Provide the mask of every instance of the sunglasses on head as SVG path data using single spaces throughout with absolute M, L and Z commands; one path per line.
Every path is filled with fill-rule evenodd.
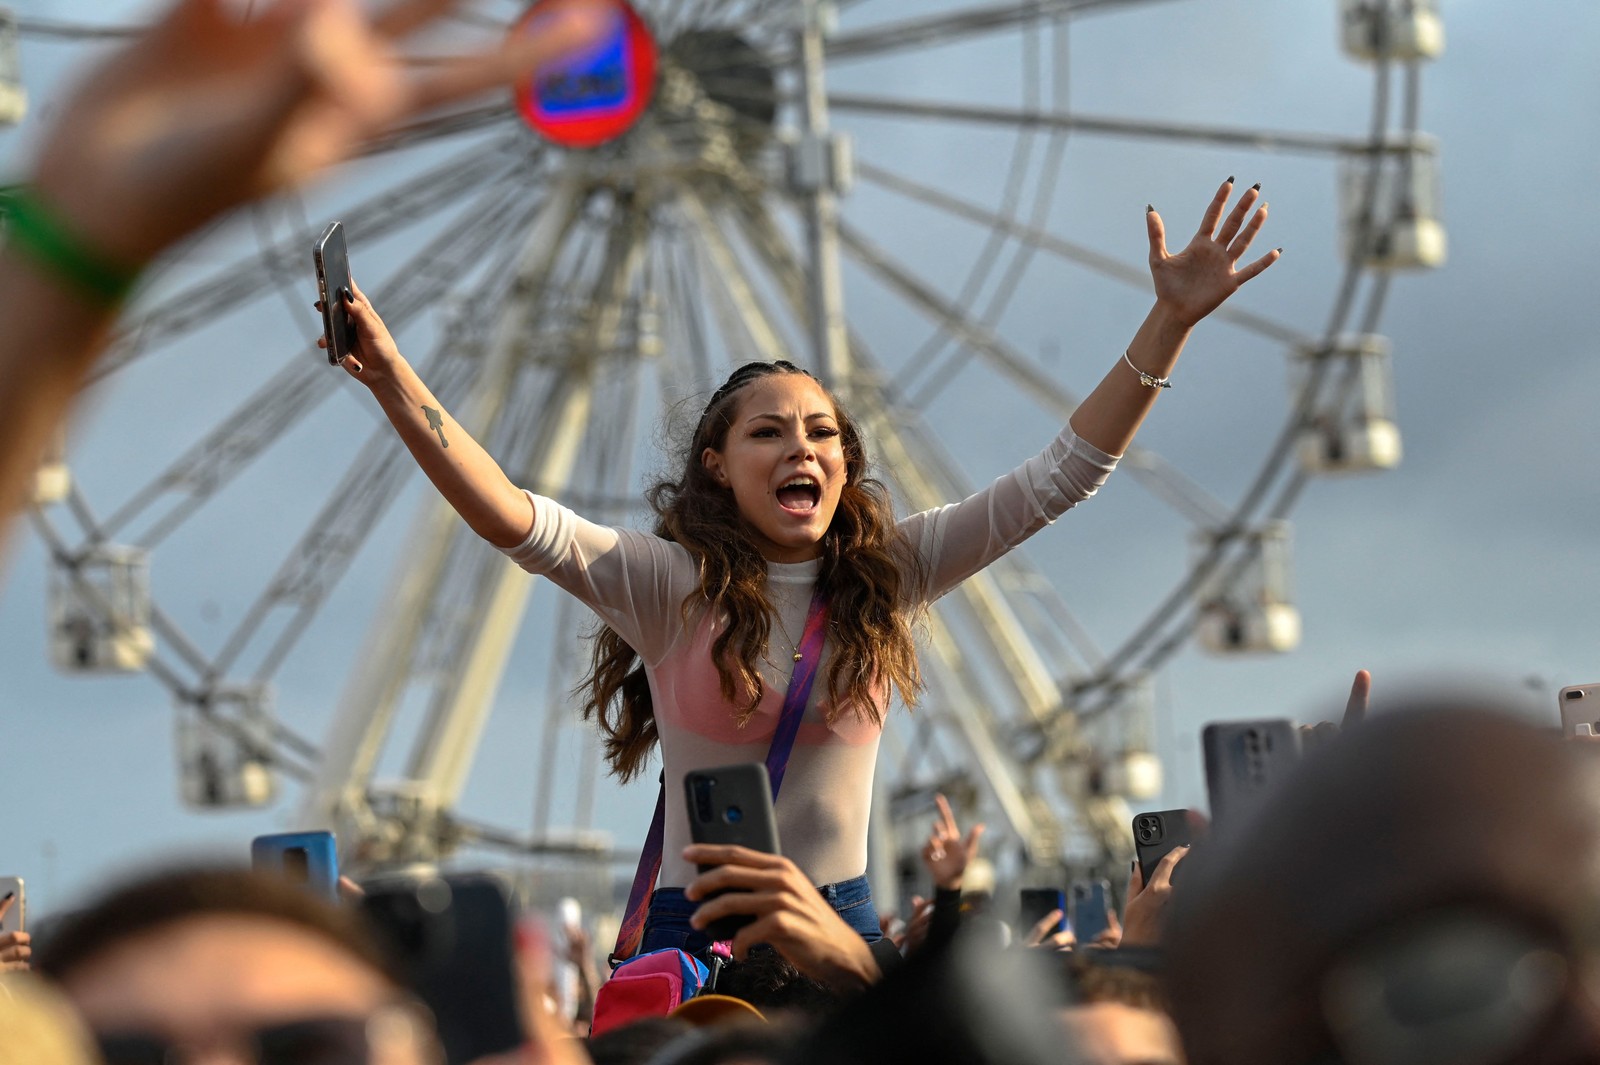
M 399 1039 L 414 1040 L 416 1031 L 404 1008 L 395 1007 L 367 1016 L 333 1016 L 305 1018 L 233 1032 L 228 1038 L 235 1056 L 256 1065 L 368 1065 L 381 1055 L 373 1053 L 381 1045 Z M 133 1031 L 107 1031 L 94 1033 L 104 1065 L 181 1065 L 194 1057 L 194 1047 L 153 1033 Z

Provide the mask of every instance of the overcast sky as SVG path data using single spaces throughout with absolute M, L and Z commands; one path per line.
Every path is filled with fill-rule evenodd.
M 1157 683 L 1167 806 L 1201 801 L 1196 734 L 1207 719 L 1267 715 L 1309 717 L 1341 700 L 1356 667 L 1374 670 L 1379 705 L 1401 687 L 1447 680 L 1520 685 L 1551 718 L 1560 685 L 1600 680 L 1595 411 L 1600 402 L 1600 300 L 1592 267 L 1600 183 L 1600 6 L 1581 0 L 1523 4 L 1446 0 L 1447 54 L 1425 71 L 1421 127 L 1441 139 L 1448 265 L 1395 278 L 1380 331 L 1392 340 L 1405 463 L 1392 473 L 1314 483 L 1294 513 L 1296 594 L 1306 630 L 1300 649 L 1283 657 L 1218 659 L 1188 648 L 1167 665 Z M 178 804 L 171 705 L 151 677 L 79 678 L 59 675 L 47 663 L 45 557 L 31 532 L 13 547 L 0 603 L 0 719 L 7 737 L 0 872 L 27 876 L 35 910 L 60 903 L 143 857 L 185 847 L 243 848 L 251 834 L 287 828 L 295 793 L 263 813 L 196 815 Z M 1069 103 L 1091 113 L 1357 135 L 1365 128 L 1371 76 L 1338 51 L 1334 0 L 1183 0 L 1083 19 L 1072 34 Z M 1156 203 L 1175 238 L 1188 233 L 1215 184 L 1229 173 L 1263 182 L 1273 215 L 1261 246 L 1284 245 L 1284 260 L 1240 295 L 1239 304 L 1316 334 L 1324 325 L 1337 277 L 1335 166 L 1327 159 L 1077 136 L 1067 142 L 1059 181 L 1044 209 L 1049 229 L 1133 264 L 1143 261 L 1143 204 Z M 275 370 L 317 328 L 310 311 L 276 295 L 92 398 L 75 428 L 74 469 L 97 506 L 108 509 Z M 330 378 L 333 395 L 316 426 L 153 560 L 158 602 L 219 635 L 261 588 L 375 421 L 371 402 Z M 1214 322 L 1199 332 L 1142 439 L 1227 502 L 1236 499 L 1288 409 L 1283 350 Z M 1114 646 L 1150 612 L 1189 556 L 1183 523 L 1119 475 L 1099 498 L 1040 535 L 1029 550 L 1103 646 Z M 1144 312 L 1144 296 L 1039 256 L 998 324 L 1001 334 L 1081 393 L 1109 367 Z M 1018 151 L 1016 137 L 943 124 L 837 115 L 865 161 L 994 206 Z M 463 808 L 484 820 L 526 825 L 540 739 L 545 627 L 525 631 Z M 906 98 L 1019 105 L 1025 92 L 1016 35 L 837 68 L 836 87 Z M 283 717 L 319 738 L 388 576 L 397 535 L 369 551 L 278 684 Z M 1056 429 L 1026 398 L 973 368 L 925 410 L 942 443 L 978 482 L 1004 471 L 1045 443 Z M 959 287 L 983 234 L 864 184 L 847 200 L 846 214 L 892 254 L 950 292 Z M 852 321 L 886 363 L 901 370 L 931 328 L 852 266 L 846 299 Z M 21 56 L 34 110 L 25 129 L 0 134 L 6 173 L 25 167 L 27 131 L 48 116 L 62 69 L 87 53 L 30 39 Z M 622 790 L 601 782 L 596 820 L 630 847 L 647 819 L 653 783 Z M 24 15 L 113 21 L 146 4 L 13 0 Z M 375 176 L 346 176 L 305 208 L 331 217 Z M 882 21 L 934 5 L 877 0 L 852 7 L 847 26 Z M 379 275 L 392 264 L 356 244 L 357 276 Z M 389 519 L 400 530 L 421 490 L 414 486 Z M 1048 145 L 1035 139 L 1025 205 Z M 198 255 L 200 264 L 224 262 L 223 248 Z

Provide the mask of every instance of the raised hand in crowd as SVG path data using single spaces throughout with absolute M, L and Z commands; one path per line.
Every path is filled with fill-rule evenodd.
M 27 970 L 30 966 L 32 951 L 30 934 L 21 930 L 0 933 L 0 972 Z M 14 893 L 0 901 L 0 920 L 4 917 L 16 903 L 16 897 Z
M 735 960 L 743 960 L 754 945 L 768 944 L 805 975 L 839 990 L 859 989 L 877 981 L 882 975 L 870 948 L 860 934 L 847 925 L 799 868 L 785 857 L 729 845 L 694 844 L 682 851 L 685 862 L 716 867 L 696 877 L 685 889 L 686 899 L 702 902 L 690 921 L 699 930 L 724 916 L 747 915 L 756 919 L 737 933 L 731 944 Z M 711 899 L 719 890 L 728 892 Z
M 1361 669 L 1355 674 L 1347 700 L 1341 723 L 1337 726 L 1328 720 L 1313 725 L 1301 726 L 1302 737 L 1308 746 L 1314 746 L 1327 741 L 1353 726 L 1365 720 L 1369 708 L 1372 683 L 1372 678 L 1369 670 Z
M 1063 927 L 1056 931 L 1061 924 L 1065 915 L 1064 910 L 1056 909 L 1051 911 L 1038 921 L 1026 934 L 1023 941 L 1026 947 L 1041 947 L 1060 950 L 1071 949 L 1076 943 L 1076 939 L 1071 927 Z
M 977 855 L 980 840 L 986 827 L 982 822 L 974 824 L 964 838 L 948 800 L 943 794 L 937 794 L 935 798 L 939 816 L 932 825 L 929 836 L 921 851 L 922 862 L 932 877 L 936 889 L 947 891 L 960 891 L 968 865 Z
M 1162 857 L 1151 874 L 1149 884 L 1145 883 L 1141 867 L 1137 861 L 1133 863 L 1118 945 L 1125 947 L 1156 947 L 1160 942 L 1173 889 L 1172 878 L 1175 868 L 1188 855 L 1190 847 L 1184 846 L 1173 849 Z
M 448 0 L 401 0 L 380 14 L 367 14 L 355 0 L 281 0 L 254 4 L 249 16 L 218 0 L 179 0 L 142 35 L 93 69 L 62 109 L 27 183 L 5 195 L 12 233 L 0 257 L 0 406 L 11 412 L 8 445 L 0 455 L 0 521 L 18 510 L 25 482 L 104 343 L 110 324 L 142 267 L 172 244 L 236 205 L 307 181 L 414 114 L 513 80 L 558 55 L 602 38 L 615 15 L 612 6 L 591 0 L 561 0 L 530 33 L 483 53 L 420 69 L 402 63 L 402 42 L 456 5 Z

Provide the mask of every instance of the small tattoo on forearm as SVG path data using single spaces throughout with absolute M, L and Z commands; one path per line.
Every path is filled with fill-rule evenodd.
M 447 449 L 449 445 L 443 433 L 443 421 L 442 414 L 439 410 L 423 405 L 421 409 L 425 414 L 430 429 L 437 432 L 442 446 Z

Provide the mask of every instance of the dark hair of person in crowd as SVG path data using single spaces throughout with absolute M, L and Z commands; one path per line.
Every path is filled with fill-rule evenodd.
M 827 677 L 827 703 L 834 708 L 855 707 L 881 725 L 877 689 L 894 688 L 909 705 L 922 687 L 910 617 L 902 591 L 917 572 L 918 557 L 900 537 L 887 488 L 868 475 L 868 461 L 860 429 L 835 396 L 824 387 L 835 414 L 846 464 L 846 480 L 836 513 L 823 540 L 818 586 L 829 598 L 828 638 L 834 649 Z M 690 613 L 705 610 L 728 620 L 711 647 L 724 698 L 742 708 L 741 724 L 754 713 L 764 689 L 757 667 L 767 646 L 773 611 L 767 596 L 768 564 L 752 539 L 741 533 L 746 525 L 732 492 L 718 483 L 701 460 L 706 449 L 722 450 L 745 387 L 762 378 L 783 374 L 812 376 L 801 368 L 782 360 L 744 364 L 712 395 L 682 456 L 678 479 L 658 481 L 645 495 L 657 516 L 655 535 L 683 545 L 700 564 L 700 588 L 683 605 L 686 624 Z M 584 716 L 598 719 L 612 773 L 626 782 L 640 772 L 658 739 L 645 671 L 637 652 L 611 628 L 602 625 L 593 637 L 591 671 L 578 688 L 585 695 Z
M 199 866 L 159 872 L 119 885 L 86 907 L 59 919 L 35 956 L 35 970 L 59 982 L 79 966 L 125 942 L 187 919 L 209 916 L 242 916 L 278 921 L 329 942 L 393 982 L 391 970 L 356 912 L 332 905 L 287 880 L 242 869 Z
M 593 1065 L 643 1065 L 654 1060 L 656 1055 L 670 1044 L 696 1030 L 686 1021 L 669 1017 L 649 1017 L 610 1030 L 586 1040 L 587 1053 Z
M 1169 1012 L 1167 997 L 1160 978 L 1153 973 L 1125 965 L 1104 963 L 1091 952 L 1067 954 L 1069 960 L 1065 967 L 1067 1001 L 1068 1006 L 1085 1006 L 1109 1003 L 1163 1013 Z
M 766 947 L 751 949 L 746 960 L 728 963 L 718 977 L 716 992 L 748 1002 L 764 1013 L 776 1010 L 789 1010 L 813 1016 L 825 1014 L 835 1008 L 844 998 L 838 991 L 803 974 L 777 951 Z
M 739 1022 L 701 1028 L 671 1043 L 650 1061 L 650 1065 L 730 1065 L 764 1065 L 789 1061 L 795 1039 L 794 1033 L 784 1026 L 760 1023 Z

